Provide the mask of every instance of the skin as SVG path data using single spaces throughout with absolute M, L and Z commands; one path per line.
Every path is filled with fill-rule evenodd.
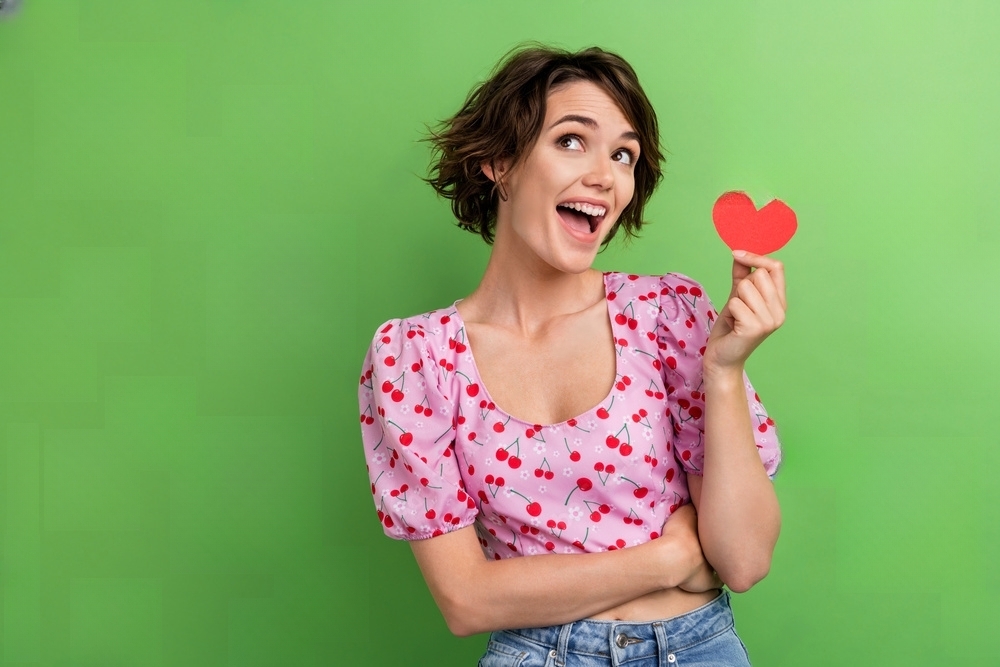
M 461 636 L 503 628 L 554 625 L 585 618 L 649 621 L 683 614 L 715 598 L 723 581 L 735 591 L 747 590 L 767 573 L 781 522 L 776 497 L 757 454 L 741 376 L 747 356 L 785 319 L 784 270 L 774 259 L 747 254 L 733 258 L 733 291 L 712 332 L 704 361 L 706 400 L 705 478 L 688 476 L 694 505 L 680 508 L 663 527 L 662 536 L 643 545 L 607 553 L 532 556 L 495 561 L 485 559 L 472 526 L 410 545 L 420 568 L 452 632 Z M 633 166 L 640 150 L 631 125 L 616 103 L 594 83 L 577 81 L 550 90 L 542 131 L 528 155 L 515 166 L 482 167 L 485 174 L 502 186 L 508 197 L 499 203 L 495 243 L 480 286 L 458 305 L 482 379 L 503 411 L 533 423 L 557 423 L 590 409 L 605 396 L 615 377 L 614 346 L 601 273 L 591 268 L 601 244 L 634 193 Z M 573 232 L 559 216 L 557 203 L 583 199 L 605 203 L 608 211 L 592 234 Z

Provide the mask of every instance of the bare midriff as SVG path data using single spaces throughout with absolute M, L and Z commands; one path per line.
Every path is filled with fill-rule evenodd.
M 651 593 L 589 617 L 594 620 L 607 620 L 627 622 L 648 622 L 666 619 L 687 613 L 712 601 L 720 594 L 719 588 L 699 593 L 693 593 L 677 588 L 673 588 Z

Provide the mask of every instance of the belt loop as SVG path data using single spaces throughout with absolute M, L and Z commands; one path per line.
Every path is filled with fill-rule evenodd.
M 675 667 L 675 665 L 668 662 L 667 656 L 670 654 L 668 641 L 665 629 L 662 623 L 658 622 L 652 624 L 657 643 L 658 667 Z
M 562 626 L 557 641 L 555 664 L 558 667 L 563 667 L 566 665 L 568 649 L 573 623 L 567 623 Z

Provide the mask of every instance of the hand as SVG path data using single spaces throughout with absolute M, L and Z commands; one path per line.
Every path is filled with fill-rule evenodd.
M 771 258 L 742 251 L 735 251 L 732 273 L 732 288 L 727 303 L 718 316 L 709 337 L 704 363 L 707 372 L 716 369 L 742 369 L 747 358 L 764 339 L 784 323 L 786 308 L 785 280 L 782 262 Z
M 685 570 L 679 578 L 677 586 L 683 590 L 696 593 L 721 588 L 722 583 L 711 566 L 704 558 L 697 530 L 697 514 L 693 505 L 689 503 L 680 507 L 669 517 L 662 530 L 662 536 L 657 542 L 662 540 L 674 544 L 684 555 Z

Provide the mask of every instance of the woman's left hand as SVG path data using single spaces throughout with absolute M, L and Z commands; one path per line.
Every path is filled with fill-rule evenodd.
M 719 314 L 710 334 L 704 360 L 705 370 L 740 370 L 751 353 L 764 339 L 784 323 L 786 308 L 785 279 L 782 262 L 769 257 L 742 251 L 735 251 L 732 273 L 732 288 L 728 301 Z

